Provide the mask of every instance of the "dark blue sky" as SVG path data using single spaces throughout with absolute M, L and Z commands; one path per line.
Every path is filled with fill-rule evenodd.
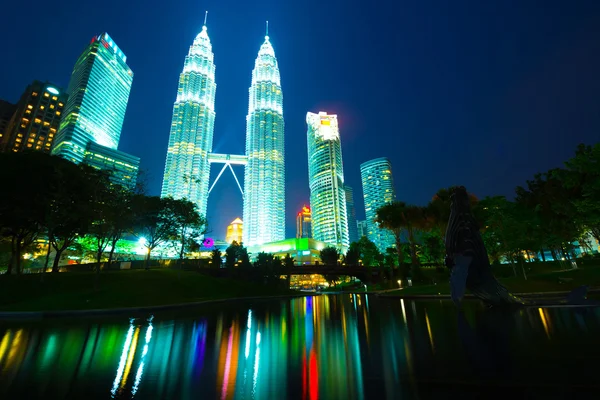
M 107 30 L 124 52 L 135 75 L 119 149 L 139 156 L 148 173 L 150 194 L 159 194 L 178 77 L 190 44 L 201 28 L 204 10 L 209 10 L 208 29 L 215 53 L 217 89 L 214 152 L 243 153 L 248 94 L 254 60 L 264 36 L 264 20 L 270 20 L 270 35 L 279 63 L 283 83 L 286 142 L 287 237 L 295 235 L 294 213 L 309 200 L 305 112 L 324 110 L 339 115 L 346 181 L 355 188 L 358 217 L 364 216 L 358 164 L 383 155 L 391 158 L 398 199 L 424 205 L 439 188 L 461 183 L 478 195 L 512 195 L 514 188 L 539 171 L 558 166 L 571 155 L 579 142 L 594 143 L 600 138 L 600 0 L 545 1 L 354 1 L 350 0 L 264 1 L 117 1 L 87 2 L 68 0 L 57 2 L 33 1 L 2 4 L 0 98 L 15 102 L 32 79 L 48 80 L 66 88 L 75 61 L 93 35 Z M 230 173 L 225 174 L 211 195 L 208 215 L 215 238 L 224 237 L 226 224 L 242 213 L 241 196 Z M 213 180 L 219 167 L 212 170 Z

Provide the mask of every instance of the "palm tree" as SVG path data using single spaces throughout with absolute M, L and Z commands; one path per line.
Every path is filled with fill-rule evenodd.
M 410 247 L 412 265 L 419 265 L 417 253 L 417 241 L 415 235 L 417 231 L 426 229 L 428 225 L 427 214 L 425 208 L 413 205 L 409 205 L 400 201 L 396 201 L 385 205 L 377 210 L 376 215 L 376 221 L 381 227 L 390 231 L 394 236 L 396 244 L 396 250 L 398 253 L 399 260 L 403 260 L 401 237 L 403 231 L 406 231 Z

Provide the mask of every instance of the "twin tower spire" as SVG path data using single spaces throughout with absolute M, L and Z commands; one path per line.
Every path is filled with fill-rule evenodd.
M 267 21 L 265 39 L 259 50 L 252 73 L 251 85 L 249 89 L 249 105 L 246 120 L 246 137 L 244 187 L 243 195 L 244 245 L 251 246 L 285 239 L 285 181 L 283 101 L 278 64 L 269 38 Z M 186 198 L 196 204 L 200 213 L 206 216 L 209 191 L 210 168 L 215 118 L 215 97 L 216 89 L 214 56 L 206 25 L 208 12 L 206 12 L 201 32 L 196 36 L 185 59 L 183 71 L 180 75 L 176 100 L 174 104 L 161 197 Z

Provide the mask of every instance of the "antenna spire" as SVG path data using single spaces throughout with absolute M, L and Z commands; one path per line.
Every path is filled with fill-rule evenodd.
M 268 19 L 266 22 L 266 37 L 268 37 L 268 27 L 269 23 L 268 25 Z
M 207 21 L 208 11 L 205 11 L 204 26 L 206 26 Z

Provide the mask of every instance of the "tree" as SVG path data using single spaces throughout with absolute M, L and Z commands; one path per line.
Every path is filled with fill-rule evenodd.
M 145 263 L 145 268 L 148 269 L 152 250 L 177 234 L 177 224 L 174 217 L 173 206 L 173 199 L 153 196 L 135 195 L 133 201 L 133 207 L 136 212 L 135 224 L 136 228 L 136 236 L 143 238 L 147 253 Z
M 419 260 L 417 254 L 417 240 L 416 235 L 417 231 L 427 229 L 428 225 L 427 215 L 425 208 L 404 203 L 405 202 L 398 201 L 384 205 L 376 211 L 376 221 L 382 227 L 390 231 L 394 236 L 399 259 L 402 260 L 401 249 L 401 243 L 402 232 L 406 231 L 411 250 L 411 261 L 412 265 L 419 265 Z
M 212 267 L 216 269 L 220 269 L 222 264 L 222 252 L 218 249 L 214 249 L 211 253 L 211 263 Z
M 358 266 L 361 258 L 360 244 L 357 242 L 352 242 L 349 247 L 344 257 L 344 261 L 345 265 L 350 266 Z
M 320 251 L 320 256 L 321 260 L 325 265 L 330 266 L 336 266 L 340 257 L 340 255 L 336 247 L 329 246 L 327 247 L 326 247 Z
M 429 204 L 427 205 L 425 213 L 429 224 L 429 228 L 443 240 L 444 240 L 451 209 L 451 196 L 457 186 L 452 186 L 450 187 L 440 189 L 433 197 Z M 468 193 L 469 199 L 472 210 L 474 210 L 478 201 L 477 197 L 470 193 Z
M 204 217 L 200 215 L 195 204 L 185 199 L 169 199 L 170 205 L 174 218 L 175 232 L 175 238 L 180 242 L 179 257 L 179 267 L 181 268 L 186 249 L 206 233 L 206 221 Z
M 283 260 L 284 266 L 286 268 L 293 268 L 295 264 L 295 259 L 291 257 L 289 253 L 287 253 Z
M 596 240 L 600 241 L 600 143 L 592 146 L 587 146 L 581 143 L 577 149 L 574 157 L 565 162 L 565 169 L 555 169 L 552 173 L 554 178 L 558 179 L 570 193 L 569 202 L 573 205 L 577 219 L 592 235 Z
M 69 161 L 38 152 L 23 152 L 15 153 L 0 153 L 0 179 L 5 191 L 0 198 L 0 236 L 6 239 L 10 246 L 10 258 L 8 264 L 7 275 L 21 272 L 22 253 L 44 232 L 44 221 L 46 214 L 46 207 L 50 201 L 50 194 L 55 186 L 59 184 L 54 176 L 57 169 L 62 167 Z
M 227 248 L 225 251 L 225 264 L 226 268 L 230 269 L 234 268 L 238 258 L 240 246 L 241 245 L 236 242 L 238 241 L 233 241 Z
M 428 263 L 443 264 L 445 253 L 445 248 L 444 244 L 442 240 L 437 234 L 431 233 L 426 233 L 423 238 L 423 254 Z
M 363 265 L 369 267 L 374 267 L 379 265 L 383 258 L 376 245 L 370 240 L 366 236 L 362 236 L 358 241 L 358 245 L 360 252 L 360 259 Z

